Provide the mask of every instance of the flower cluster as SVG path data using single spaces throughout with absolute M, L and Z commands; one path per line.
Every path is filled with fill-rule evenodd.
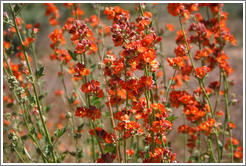
M 236 40 L 227 25 L 228 14 L 222 10 L 224 4 L 214 3 L 169 3 L 166 9 L 170 15 L 180 26 L 175 26 L 167 22 L 160 29 L 161 22 L 158 17 L 163 11 L 158 9 L 159 4 L 136 4 L 135 8 L 137 16 L 119 6 L 95 4 L 88 5 L 93 10 L 93 14 L 85 13 L 82 9 L 87 6 L 76 3 L 66 3 L 62 4 L 45 3 L 43 8 L 51 27 L 49 37 L 51 53 L 49 59 L 54 60 L 59 67 L 47 66 L 53 71 L 46 71 L 38 55 L 42 54 L 35 51 L 41 49 L 36 46 L 39 29 L 42 28 L 39 23 L 30 24 L 26 23 L 21 14 L 25 9 L 25 4 L 21 3 L 9 4 L 10 10 L 3 13 L 4 28 L 3 37 L 3 65 L 5 81 L 3 87 L 3 111 L 4 161 L 58 163 L 67 161 L 103 163 L 125 163 L 132 162 L 155 163 L 177 163 L 179 159 L 184 162 L 206 163 L 243 162 L 243 149 L 240 145 L 240 139 L 235 136 L 233 130 L 237 129 L 237 125 L 233 120 L 231 111 L 233 106 L 239 102 L 235 94 L 231 93 L 231 88 L 235 83 L 230 76 L 235 70 L 229 64 L 231 59 L 226 48 L 227 44 L 236 45 Z M 44 85 L 52 86 L 51 80 L 44 84 L 44 79 L 50 76 L 55 69 L 61 82 L 56 84 L 54 93 L 50 96 Z M 166 34 L 174 33 L 175 29 L 176 35 L 173 56 L 166 54 L 165 44 Z M 182 142 L 182 153 L 178 148 L 177 143 Z M 16 153 L 17 157 L 8 157 L 11 153 Z M 182 158 L 174 151 L 185 154 Z M 172 139 L 175 133 L 184 134 L 175 136 L 176 140 Z M 60 7 L 65 15 L 60 15 Z M 148 9 L 157 10 L 152 13 Z M 12 18 L 8 16 L 11 11 Z

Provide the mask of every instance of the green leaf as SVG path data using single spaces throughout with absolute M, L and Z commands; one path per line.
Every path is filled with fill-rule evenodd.
M 35 98 L 33 97 L 28 89 L 27 90 L 26 88 L 27 94 L 28 92 L 27 97 L 30 103 L 36 103 L 35 100 Z
M 73 156 L 77 155 L 76 154 L 75 152 L 71 152 L 67 150 L 61 154 L 69 154 Z
M 39 97 L 40 102 L 43 98 L 47 96 L 47 92 L 39 96 Z
M 170 141 L 167 143 L 167 147 L 170 148 L 171 146 L 171 142 Z
M 74 138 L 77 139 L 81 138 L 82 135 L 81 134 L 76 132 L 74 135 Z
M 109 117 L 110 115 L 111 114 L 107 111 L 106 113 L 105 111 L 105 117 Z
M 171 102 L 167 102 L 165 105 L 166 108 L 171 108 Z
M 93 71 L 94 71 L 97 65 L 95 64 L 94 64 L 90 66 L 90 70 Z
M 151 28 L 153 23 L 152 19 L 149 25 L 149 28 Z
M 173 116 L 173 115 L 165 119 L 171 122 L 177 119 L 179 117 L 177 116 Z
M 53 105 L 54 104 L 51 104 L 45 107 L 45 112 L 48 113 L 51 108 Z
M 116 149 L 115 144 L 106 144 L 104 147 L 104 149 L 105 153 L 109 153 L 108 152 L 112 153 L 116 152 Z
M 80 148 L 77 153 L 77 157 L 80 158 L 84 157 L 83 156 L 82 149 Z
M 95 96 L 94 95 L 91 99 L 91 101 L 92 105 L 98 107 L 96 108 L 102 109 L 104 106 L 100 100 L 101 99 Z
M 222 145 L 221 141 L 218 141 L 219 147 L 222 148 L 223 148 L 223 143 Z
M 68 51 L 70 55 L 74 61 L 77 61 L 77 54 L 76 53 L 71 51 L 72 50 L 68 50 Z
M 72 95 L 70 99 L 69 100 L 70 105 L 71 104 L 74 103 L 75 99 Z
M 38 79 L 43 76 L 44 76 L 44 72 L 43 74 L 44 70 L 44 67 L 43 66 L 41 67 L 36 69 L 36 71 L 35 75 L 37 79 Z
M 20 8 L 20 5 L 18 4 L 16 4 L 14 8 L 15 13 L 17 13 Z
M 156 80 L 156 73 L 154 73 L 156 72 L 152 73 L 152 77 L 155 82 Z
M 67 126 L 62 129 L 61 130 L 59 129 L 56 130 L 55 133 L 54 133 L 57 138 L 57 139 L 61 137 L 67 130 L 69 127 Z
M 84 123 L 82 123 L 82 124 L 78 126 L 78 133 L 80 133 L 84 126 Z
M 25 135 L 20 137 L 22 138 L 20 139 L 27 140 L 28 136 L 29 135 Z
M 53 150 L 53 149 L 51 145 L 46 145 L 45 148 L 45 152 L 47 155 L 48 157 L 50 155 Z
M 8 49 L 4 49 L 6 50 L 6 54 L 9 55 L 13 55 L 14 51 L 13 50 L 13 46 L 12 46 Z
M 8 103 L 7 106 L 7 108 L 11 108 L 14 104 L 12 103 Z

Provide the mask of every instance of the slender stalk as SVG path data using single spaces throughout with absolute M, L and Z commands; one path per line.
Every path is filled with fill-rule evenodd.
M 186 162 L 187 156 L 187 134 L 185 134 L 184 137 L 185 137 L 184 140 L 184 162 Z M 186 117 L 184 114 L 183 117 L 184 125 L 186 125 Z M 199 147 L 199 146 L 198 145 L 198 147 Z
M 3 22 L 11 26 L 11 27 L 15 27 L 14 26 L 12 23 L 8 22 L 5 20 L 3 20 Z
M 169 83 L 166 93 L 165 91 L 165 95 L 166 103 L 168 100 L 168 95 L 170 90 L 173 83 L 174 78 L 176 74 L 177 69 L 175 69 L 170 83 Z
M 61 75 L 61 79 L 63 87 L 65 91 L 65 93 L 69 106 L 70 111 L 72 114 L 72 127 L 73 137 L 75 141 L 76 153 L 75 155 L 76 161 L 78 164 L 80 161 L 78 154 L 79 147 L 78 144 L 78 138 L 76 136 L 76 126 L 75 119 L 72 106 L 69 100 L 69 96 L 67 88 L 65 82 L 63 72 L 63 65 L 64 64 L 60 63 L 61 73 L 62 73 Z
M 95 133 L 99 148 L 101 152 L 101 154 L 104 154 L 103 150 L 101 146 L 100 141 L 98 137 L 96 132 L 95 127 L 94 120 L 93 122 L 90 118 L 89 120 L 92 125 L 93 129 Z M 86 98 L 86 102 L 88 109 L 90 105 L 90 98 L 89 94 L 85 93 Z M 84 65 L 86 68 L 86 62 L 87 62 L 85 53 L 81 56 L 83 56 L 84 61 Z M 84 76 L 83 79 L 83 83 L 86 84 L 87 82 L 86 76 Z M 94 141 L 91 142 L 94 144 Z M 94 152 L 94 149 L 93 150 Z
M 213 149 L 212 142 L 210 138 L 208 139 L 209 145 L 209 147 L 212 158 L 215 163 L 217 163 L 217 161 L 214 154 Z
M 93 129 L 95 133 L 96 137 L 99 147 L 100 150 L 103 156 L 104 153 L 98 137 L 96 133 L 94 121 L 92 120 L 91 119 L 91 123 L 93 127 Z
M 78 20 L 77 5 L 76 3 L 73 3 L 74 10 L 75 14 L 75 18 Z
M 95 163 L 96 162 L 96 158 L 95 147 L 95 143 L 94 138 L 91 134 L 91 136 L 92 148 L 91 146 L 92 154 L 93 162 Z M 93 128 L 91 120 L 89 120 L 90 129 L 91 128 Z
M 225 104 L 226 112 L 224 124 L 225 131 L 226 131 L 226 127 L 228 127 L 228 123 L 230 120 L 229 108 L 228 95 L 228 86 L 227 75 L 226 77 L 225 73 L 223 73 L 224 87 L 224 92 Z M 230 159 L 233 164 L 234 160 L 233 151 L 232 136 L 231 129 L 229 129 L 228 134 L 229 132 L 230 146 L 230 157 L 231 157 Z
M 42 154 L 43 160 L 47 162 L 48 160 L 42 151 L 42 149 L 39 144 L 35 137 L 31 134 L 31 130 L 28 124 L 27 119 L 26 111 L 27 109 L 24 103 L 22 104 L 20 104 L 20 101 L 18 97 L 17 96 L 16 92 L 13 89 L 12 93 L 14 94 L 15 99 L 19 105 L 21 109 L 22 111 L 23 109 L 23 118 L 28 131 L 28 136 L 31 137 L 31 138 L 35 143 L 41 154 Z M 6 61 L 7 59 L 5 52 L 4 54 L 4 58 L 7 64 L 9 70 L 9 74 L 5 67 L 3 67 L 8 77 L 10 76 L 8 75 L 14 76 L 12 70 L 13 69 L 11 69 L 8 61 Z
M 214 113 L 212 105 L 209 97 L 205 89 L 204 88 L 204 84 L 203 86 L 202 80 L 197 77 L 195 78 L 197 79 L 200 86 L 202 90 L 209 105 L 211 112 L 212 117 L 214 120 Z M 179 20 L 181 28 L 183 34 L 187 49 L 189 49 L 189 46 L 186 35 L 185 34 L 184 29 L 181 18 L 181 14 L 179 17 Z M 192 66 L 194 70 L 196 69 L 194 63 L 193 59 L 191 55 L 190 50 L 188 50 L 188 55 L 191 62 Z M 211 146 L 211 150 L 213 154 L 213 150 Z M 209 139 L 209 144 L 211 141 L 209 137 Z M 217 140 L 217 144 L 218 146 L 218 142 Z M 218 132 L 216 131 L 215 131 L 216 133 Z
M 112 106 L 110 102 L 109 88 L 108 86 L 107 77 L 108 76 L 104 75 L 104 80 L 105 84 L 106 94 L 107 100 L 109 104 L 109 108 L 110 118 L 114 133 L 114 137 L 116 146 L 116 150 L 117 158 L 118 162 L 121 163 L 120 152 L 120 146 L 118 141 L 118 137 L 115 123 L 114 118 L 114 116 Z M 99 42 L 98 43 L 98 54 L 101 62 L 102 61 L 103 61 L 101 54 L 101 50 L 100 47 L 101 49 Z M 100 39 L 99 30 L 99 26 L 98 24 L 97 32 L 98 38 L 98 42 Z M 98 12 L 97 14 L 99 20 L 100 18 L 100 6 L 98 6 Z M 116 98 L 117 96 L 117 88 L 116 90 Z M 118 110 L 118 106 L 117 104 L 117 108 Z M 102 37 L 103 39 L 103 36 Z
M 42 110 L 40 106 L 39 96 L 38 96 L 36 87 L 35 82 L 35 81 L 31 67 L 27 54 L 24 47 L 23 42 L 19 29 L 18 29 L 15 17 L 15 13 L 11 3 L 9 5 L 12 12 L 13 20 L 17 34 L 23 50 L 25 57 L 25 61 L 26 59 L 28 69 L 30 73 L 31 81 L 31 83 L 33 87 L 34 92 L 37 105 L 39 111 L 39 115 L 42 122 L 43 127 L 45 131 L 46 136 L 48 140 L 49 145 L 52 147 L 52 154 L 53 160 L 55 163 L 57 162 L 56 159 L 54 152 L 52 143 L 51 138 L 48 131 L 43 115 Z
M 213 112 L 213 108 L 210 100 L 207 93 L 206 92 L 203 85 L 202 84 L 201 80 L 197 77 L 196 77 L 203 92 L 210 107 L 211 111 L 212 112 Z M 185 34 L 182 22 L 181 16 L 179 16 L 179 20 L 181 28 L 185 41 L 187 48 L 188 49 L 189 49 L 189 46 L 186 35 Z M 190 50 L 188 50 L 188 54 L 190 60 L 193 68 L 194 70 L 196 69 L 194 63 L 193 59 L 191 55 Z M 213 114 L 212 115 L 213 117 Z
M 37 70 L 38 66 L 38 63 L 36 51 L 35 46 L 35 40 L 34 43 L 31 44 L 31 46 L 33 54 L 35 67 Z M 44 95 L 44 93 L 42 89 L 41 82 L 39 78 L 37 78 L 38 92 L 39 90 L 40 95 Z M 42 109 L 43 108 L 47 107 L 46 106 L 44 100 L 45 99 L 41 100 Z
M 164 89 L 166 86 L 166 75 L 165 68 L 164 57 L 163 44 L 163 40 L 161 40 L 159 44 L 160 46 L 160 51 L 161 63 L 160 68 L 162 69 L 163 75 L 163 79 Z M 155 25 L 157 30 L 156 29 L 158 36 L 160 34 L 160 30 L 158 21 L 156 19 L 155 21 Z
M 219 75 L 220 73 L 219 84 L 219 88 L 215 90 L 217 91 L 215 93 L 216 98 L 214 110 L 214 115 L 216 115 L 218 103 L 219 98 L 219 94 L 221 83 L 221 78 L 222 72 L 220 68 L 220 72 Z
M 74 84 L 75 91 L 81 101 L 83 105 L 87 105 L 86 104 L 80 93 L 78 88 L 77 85 L 74 80 L 72 80 L 73 82 L 73 86 Z
M 223 76 L 224 91 L 225 105 L 225 115 L 224 126 L 224 130 L 225 132 L 228 126 L 228 122 L 230 121 L 229 109 L 228 94 L 228 84 L 227 77 L 225 73 L 225 71 L 224 70 L 222 74 Z M 219 36 L 220 46 L 219 44 L 220 54 L 221 54 L 223 48 L 221 34 L 221 25 L 220 23 L 221 19 L 220 21 L 221 16 L 220 14 L 220 10 L 219 8 L 218 16 L 219 32 Z M 229 128 L 228 134 L 229 132 L 230 146 L 230 158 L 232 164 L 234 161 L 233 151 L 232 136 L 231 130 Z M 223 158 L 223 154 L 225 138 L 225 134 L 224 132 L 223 139 L 223 149 L 221 151 L 221 156 L 220 160 L 221 159 Z
M 25 161 L 21 156 L 17 149 L 14 147 L 14 149 L 20 159 L 23 163 L 27 163 Z
M 105 74 L 105 83 L 106 93 L 107 99 L 109 102 L 109 107 L 110 117 L 112 125 L 114 132 L 114 134 L 116 146 L 117 159 L 119 163 L 121 162 L 120 155 L 120 151 L 119 147 L 118 138 L 116 127 L 114 119 L 114 117 L 111 104 L 110 101 L 110 97 L 108 91 L 109 93 L 109 90 L 107 81 L 107 77 Z
M 24 5 L 23 3 L 19 10 L 15 13 L 15 16 L 17 16 L 24 7 L 25 6 L 25 2 Z
M 124 146 L 123 144 L 124 148 L 124 162 L 127 163 L 127 159 L 126 148 L 127 144 L 126 146 L 126 139 L 124 139 Z M 127 114 L 128 106 L 128 91 L 126 91 L 126 103 L 125 110 L 125 114 Z M 127 69 L 125 69 L 125 83 L 127 80 L 127 75 L 126 77 L 127 71 Z M 124 132 L 125 134 L 125 130 L 124 128 Z
M 153 154 L 155 149 L 155 148 L 154 133 L 151 129 L 151 150 Z M 150 95 L 151 91 L 149 90 L 150 91 L 146 91 L 145 94 L 146 99 L 147 103 L 147 108 L 150 108 Z M 152 127 L 154 112 L 152 116 L 150 114 L 149 117 L 150 122 L 150 127 Z M 149 76 L 149 71 L 147 66 L 145 66 L 145 75 L 148 76 Z
M 219 164 L 221 162 L 220 153 L 220 148 L 218 143 L 217 144 L 217 150 L 218 160 Z M 216 133 L 215 132 L 216 142 L 220 142 L 219 141 L 218 134 Z
M 144 15 L 143 9 L 141 3 L 139 3 L 139 7 L 141 16 L 145 16 Z

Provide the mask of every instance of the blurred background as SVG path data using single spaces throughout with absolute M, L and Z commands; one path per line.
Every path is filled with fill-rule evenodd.
M 54 90 L 63 90 L 61 82 L 56 73 L 60 70 L 58 63 L 50 60 L 49 55 L 52 54 L 52 50 L 49 46 L 51 43 L 48 36 L 56 27 L 49 25 L 48 19 L 45 15 L 46 7 L 42 4 L 36 3 L 34 4 L 26 4 L 26 5 L 21 13 L 24 19 L 27 24 L 32 24 L 37 22 L 41 24 L 40 30 L 38 34 L 38 38 L 36 42 L 36 48 L 38 59 L 45 67 L 45 76 L 41 78 L 45 81 L 43 87 L 48 93 L 46 99 L 47 104 L 54 103 L 49 113 L 48 119 L 52 119 L 52 123 L 53 127 L 49 128 L 53 133 L 59 123 L 60 114 L 66 113 L 68 107 L 64 109 L 64 103 L 62 99 L 58 97 L 55 97 Z M 228 44 L 225 49 L 225 53 L 230 57 L 229 64 L 234 68 L 235 72 L 229 76 L 229 80 L 234 80 L 235 85 L 230 92 L 236 95 L 236 99 L 238 99 L 239 103 L 230 107 L 231 118 L 237 126 L 233 131 L 233 136 L 239 140 L 241 145 L 243 141 L 243 72 L 243 4 L 230 3 L 226 3 L 222 10 L 228 13 L 227 27 L 231 29 L 231 33 L 235 36 L 238 45 L 234 46 Z M 159 4 L 153 9 L 151 4 L 146 4 L 145 11 L 155 12 L 159 14 L 154 19 L 158 20 L 159 27 L 165 29 L 165 25 L 169 23 L 174 25 L 174 32 L 169 32 L 165 30 L 163 40 L 163 45 L 165 57 L 174 57 L 174 50 L 176 46 L 175 40 L 176 36 L 176 31 L 180 29 L 178 19 L 178 17 L 174 17 L 167 12 L 167 4 Z M 183 135 L 177 133 L 177 129 L 183 122 L 183 118 L 181 115 L 181 110 L 173 110 L 175 115 L 180 116 L 174 123 L 173 130 L 170 135 L 167 136 L 167 140 L 171 140 L 173 144 L 171 144 L 173 151 L 177 153 L 177 160 L 183 162 L 183 151 L 184 147 L 183 140 Z M 135 9 L 136 4 L 130 4 L 126 3 L 122 4 L 118 3 L 112 4 L 113 3 L 107 4 L 106 3 L 101 6 L 119 6 L 125 10 L 129 10 L 133 21 L 138 17 L 138 13 Z M 67 8 L 62 5 L 64 4 L 54 4 L 58 7 L 60 14 L 59 20 L 62 26 L 66 21 L 66 19 L 70 13 Z M 88 4 L 81 4 L 80 7 L 85 12 L 83 18 L 88 18 L 96 12 L 92 4 L 86 3 Z M 68 140 L 62 142 L 63 149 L 71 149 L 72 136 L 69 137 L 69 132 L 67 132 L 68 136 Z M 168 62 L 165 59 L 165 66 L 167 73 L 167 79 L 171 77 L 173 70 L 168 66 Z M 191 82 L 187 84 L 187 89 L 193 90 L 199 85 L 192 79 Z M 112 20 L 107 20 L 107 17 L 101 11 L 101 20 L 108 25 L 112 25 Z M 106 44 L 110 49 L 114 46 L 110 35 L 106 40 Z M 218 71 L 215 71 L 211 76 L 209 81 L 212 80 L 218 80 Z M 83 141 L 79 144 L 83 147 L 83 149 L 85 155 L 90 155 L 89 149 L 83 146 Z M 73 88 L 72 80 L 66 79 L 66 83 L 69 89 Z M 217 110 L 223 110 L 224 108 L 223 100 Z M 73 159 L 68 157 L 64 160 L 67 162 L 73 162 Z M 8 11 L 8 5 L 4 4 L 3 11 Z M 120 47 L 112 49 L 117 53 L 121 49 Z M 186 31 L 188 26 L 191 22 L 186 22 Z M 69 34 L 66 38 L 69 44 Z M 205 13 L 202 8 L 201 13 Z M 197 49 L 195 46 L 193 50 Z

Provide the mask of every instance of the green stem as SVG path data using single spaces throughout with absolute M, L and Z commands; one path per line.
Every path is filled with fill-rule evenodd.
M 214 113 L 212 105 L 209 97 L 204 88 L 204 86 L 202 82 L 202 80 L 197 77 L 195 78 L 197 79 L 202 90 L 209 105 L 211 112 L 213 120 L 214 118 Z M 189 49 L 189 46 L 186 35 L 185 36 L 184 28 L 182 23 L 181 14 L 179 17 L 179 21 L 181 28 L 183 34 L 187 49 Z M 196 69 L 194 63 L 193 59 L 191 55 L 190 50 L 188 50 L 188 55 L 191 62 L 192 66 L 194 70 Z M 209 144 L 211 141 L 209 137 L 209 139 Z M 213 149 L 211 148 L 212 153 L 213 153 Z M 217 140 L 217 144 L 218 146 L 218 142 Z M 215 132 L 217 132 L 216 130 Z
M 186 162 L 187 156 L 187 134 L 185 134 L 184 137 L 185 137 L 184 140 L 184 162 Z M 186 117 L 184 114 L 183 117 L 184 125 L 186 125 Z M 199 147 L 199 146 L 198 145 L 198 147 Z
M 48 162 L 48 160 L 42 151 L 42 149 L 39 144 L 35 137 L 31 134 L 31 130 L 28 124 L 27 119 L 26 111 L 27 109 L 25 105 L 26 104 L 20 104 L 19 98 L 17 96 L 14 90 L 11 92 L 13 93 L 15 98 L 21 109 L 22 111 L 23 109 L 23 118 L 28 131 L 28 136 L 31 137 L 31 138 L 35 143 L 37 147 L 42 155 L 44 161 Z M 9 70 L 9 74 L 7 71 L 5 68 L 6 67 L 3 67 L 8 77 L 10 75 L 13 76 L 14 76 L 11 68 L 10 67 L 10 66 L 7 60 L 6 54 L 4 52 L 4 58 L 7 64 Z
M 95 133 L 96 138 L 98 143 L 99 148 L 101 152 L 101 154 L 104 154 L 103 150 L 101 146 L 100 141 L 98 137 L 96 132 L 95 127 L 94 121 L 93 121 L 90 119 L 89 118 L 90 124 L 92 124 L 93 129 Z M 87 106 L 89 109 L 90 103 L 90 98 L 89 94 L 85 93 L 86 98 L 87 100 L 86 99 Z M 82 55 L 84 59 L 84 65 L 86 68 L 86 62 L 87 62 L 85 53 Z M 83 83 L 86 84 L 87 82 L 86 76 L 84 76 L 83 79 Z M 92 144 L 94 144 L 94 141 L 92 141 Z M 94 152 L 94 149 L 93 150 Z
M 217 150 L 218 160 L 219 164 L 221 162 L 220 155 L 220 148 L 218 143 L 219 141 L 218 134 L 216 132 L 215 134 L 217 145 Z M 216 130 L 216 129 L 215 128 L 215 130 Z
M 209 143 L 209 147 L 212 158 L 215 163 L 217 163 L 213 150 L 212 146 L 213 148 L 212 143 L 212 142 L 210 138 L 208 139 Z
M 163 75 L 163 79 L 164 89 L 166 86 L 166 74 L 165 70 L 164 57 L 163 44 L 163 40 L 161 40 L 159 44 L 160 46 L 160 53 L 161 63 L 160 68 L 162 69 Z M 156 19 L 155 22 L 156 28 L 157 30 L 156 29 L 158 36 L 160 34 L 160 30 L 158 21 Z
M 37 93 L 37 91 L 33 74 L 30 63 L 28 57 L 27 53 L 26 53 L 22 38 L 18 28 L 17 25 L 15 17 L 15 13 L 11 3 L 9 5 L 12 12 L 13 20 L 17 34 L 23 50 L 25 57 L 26 63 L 27 61 L 27 66 L 29 70 L 31 79 L 31 83 L 33 87 L 34 92 L 37 105 L 39 111 L 39 115 L 42 122 L 43 127 L 45 131 L 46 136 L 48 140 L 49 145 L 52 147 L 52 154 L 53 160 L 55 163 L 57 162 L 56 159 L 54 152 L 52 143 L 51 138 L 48 131 L 47 127 L 45 123 L 42 111 L 40 106 L 39 97 Z
M 201 79 L 200 80 L 197 76 L 196 79 L 197 79 L 202 90 L 205 96 L 211 110 L 211 112 L 213 112 L 213 108 L 210 100 L 207 93 L 206 92 L 202 84 Z M 179 20 L 181 28 L 185 41 L 187 49 L 189 49 L 189 46 L 186 35 L 185 34 L 182 22 L 181 16 L 179 16 Z M 196 69 L 194 63 L 193 59 L 191 55 L 190 50 L 188 50 L 188 55 L 191 62 L 192 66 L 194 70 Z M 214 118 L 214 116 L 212 113 L 212 117 Z
M 169 92 L 173 83 L 174 78 L 176 74 L 177 69 L 175 69 L 170 83 L 169 84 L 167 90 L 165 94 L 165 99 L 167 103 L 168 99 Z
M 143 9 L 141 3 L 139 3 L 139 7 L 141 16 L 145 16 L 144 15 Z
M 230 120 L 229 108 L 228 93 L 228 84 L 227 77 L 225 73 L 223 73 L 224 92 L 225 104 L 226 112 L 225 117 L 224 128 L 225 132 L 228 127 L 228 123 Z M 231 129 L 229 129 L 228 134 L 229 132 L 230 146 L 230 154 L 231 158 L 230 159 L 232 163 L 234 162 L 233 151 L 232 136 Z
M 214 110 L 214 115 L 216 115 L 218 103 L 219 98 L 219 94 L 221 85 L 221 82 L 222 78 L 221 80 L 222 74 L 222 72 L 220 68 L 220 72 L 219 83 L 219 88 L 215 90 L 217 91 L 215 92 L 216 94 L 216 98 Z
M 92 148 L 91 146 L 93 160 L 94 164 L 96 162 L 96 158 L 95 147 L 95 143 L 94 138 L 91 134 L 91 136 Z M 91 120 L 89 120 L 90 128 L 93 128 Z
M 14 147 L 14 149 L 20 159 L 23 163 L 26 163 L 22 157 L 21 156 L 17 149 Z
M 76 18 L 78 20 L 77 5 L 75 2 L 73 5 Z
M 155 149 L 155 148 L 154 133 L 151 129 L 151 150 L 153 154 Z M 150 108 L 150 95 L 151 91 L 149 90 L 150 91 L 146 91 L 145 94 L 146 99 L 147 103 L 147 108 Z M 153 119 L 154 115 L 155 117 L 154 113 L 154 111 L 152 115 L 153 116 L 149 115 L 150 127 L 152 127 Z M 145 67 L 145 76 L 149 76 L 149 71 L 147 65 Z
M 79 147 L 78 144 L 78 138 L 76 136 L 76 126 L 74 114 L 72 106 L 69 100 L 69 96 L 65 82 L 63 72 L 63 65 L 64 64 L 60 63 L 61 73 L 62 73 L 61 75 L 61 79 L 63 87 L 65 91 L 65 93 L 69 106 L 70 111 L 72 114 L 72 127 L 73 137 L 75 141 L 76 153 L 75 155 L 76 161 L 78 164 L 80 161 L 78 154 Z
M 34 61 L 36 70 L 38 67 L 38 63 L 36 51 L 35 47 L 35 43 L 32 43 L 31 45 L 33 53 Z M 38 90 L 40 94 L 40 95 L 44 95 L 41 85 L 41 82 L 39 78 L 37 78 Z M 46 106 L 44 100 L 41 101 L 42 107 L 43 108 L 47 107 Z
M 127 159 L 126 148 L 127 144 L 126 146 L 126 139 L 124 139 L 124 162 L 127 163 Z M 126 91 L 126 103 L 125 114 L 127 114 L 128 106 L 128 91 Z M 127 75 L 127 69 L 125 69 L 125 82 L 127 82 L 127 78 L 126 73 Z M 124 132 L 125 134 L 125 130 L 124 128 Z
M 102 147 L 100 143 L 100 141 L 98 137 L 95 129 L 95 125 L 93 120 L 91 120 L 91 123 L 93 127 L 93 129 L 95 133 L 96 137 L 99 147 L 100 150 L 102 155 L 104 154 Z

